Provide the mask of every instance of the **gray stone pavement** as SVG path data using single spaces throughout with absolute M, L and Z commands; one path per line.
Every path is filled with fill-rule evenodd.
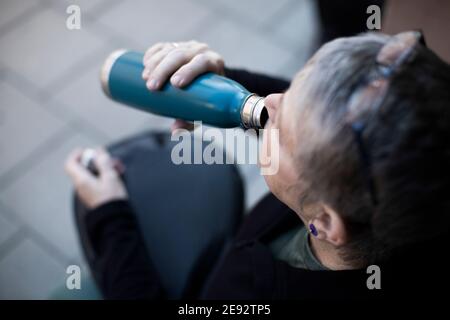
M 105 144 L 146 129 L 155 128 L 168 130 L 171 120 L 136 111 L 119 105 L 105 98 L 100 89 L 98 74 L 102 62 L 110 51 L 124 47 L 142 50 L 157 41 L 174 41 L 196 39 L 206 42 L 223 55 L 227 64 L 291 78 L 304 63 L 311 50 L 317 29 L 314 2 L 310 0 L 135 0 L 0 0 L 0 295 L 0 299 L 47 299 L 54 289 L 65 283 L 67 265 L 73 264 L 85 265 L 78 243 L 71 214 L 71 185 L 63 170 L 63 162 L 68 152 L 76 146 L 93 146 Z M 247 207 L 251 207 L 267 189 L 254 165 L 240 166 L 246 181 Z M 81 30 L 70 31 L 66 27 L 66 7 L 72 3 L 81 6 Z

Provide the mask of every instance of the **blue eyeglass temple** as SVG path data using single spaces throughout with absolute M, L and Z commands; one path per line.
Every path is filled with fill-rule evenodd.
M 362 166 L 363 175 L 368 189 L 371 197 L 372 204 L 375 206 L 378 204 L 378 198 L 373 177 L 372 170 L 371 158 L 367 150 L 363 141 L 363 133 L 366 125 L 362 122 L 358 121 L 359 122 L 352 123 L 351 127 L 354 135 L 354 138 L 358 148 L 358 152 Z
M 372 162 L 369 151 L 365 145 L 363 135 L 366 125 L 363 121 L 357 121 L 353 123 L 352 122 L 351 127 L 358 150 L 359 157 L 362 164 L 362 169 L 365 180 L 371 199 L 373 205 L 376 206 L 378 205 L 378 196 L 372 171 Z M 395 64 L 387 66 L 381 65 L 378 66 L 380 75 L 385 78 L 388 78 L 392 76 L 400 64 Z M 422 32 L 419 31 L 418 43 L 426 47 L 425 39 Z M 382 100 L 378 100 L 377 104 L 381 104 L 384 99 L 380 99 Z M 401 60 L 405 60 L 407 56 L 403 56 Z M 374 108 L 378 109 L 379 105 Z

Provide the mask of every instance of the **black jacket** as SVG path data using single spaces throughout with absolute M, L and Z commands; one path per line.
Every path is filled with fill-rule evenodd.
M 366 288 L 367 275 L 364 270 L 352 271 L 312 271 L 294 268 L 285 263 L 274 258 L 267 245 L 275 237 L 290 229 L 299 225 L 301 221 L 296 214 L 270 194 L 257 205 L 244 222 L 234 240 L 204 286 L 200 299 L 284 299 L 301 298 L 305 299 L 318 298 L 360 298 L 375 294 Z M 129 203 L 125 201 L 114 201 L 101 206 L 88 214 L 87 219 L 89 233 L 101 263 L 96 265 L 102 270 L 95 270 L 102 275 L 98 280 L 101 290 L 105 298 L 118 299 L 157 299 L 164 298 L 164 291 L 160 284 L 155 270 L 142 240 L 138 226 Z

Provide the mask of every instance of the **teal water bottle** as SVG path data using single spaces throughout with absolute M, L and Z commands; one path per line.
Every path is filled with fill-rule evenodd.
M 101 70 L 101 83 L 105 94 L 114 100 L 141 110 L 159 115 L 191 121 L 201 121 L 206 124 L 218 127 L 227 128 L 240 126 L 246 129 L 252 128 L 256 129 L 263 128 L 268 118 L 268 112 L 264 105 L 264 98 L 251 93 L 238 83 L 230 79 L 211 73 L 206 73 L 198 77 L 190 84 L 182 88 L 173 87 L 169 80 L 159 91 L 149 91 L 141 75 L 144 67 L 142 62 L 144 53 L 124 50 L 119 50 L 112 53 L 106 60 Z

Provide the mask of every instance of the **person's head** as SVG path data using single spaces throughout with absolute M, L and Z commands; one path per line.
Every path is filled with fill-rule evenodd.
M 276 196 L 295 211 L 307 226 L 313 224 L 318 232 L 317 238 L 338 251 L 341 256 L 352 265 L 361 266 L 386 259 L 393 250 L 433 237 L 447 230 L 450 224 L 450 148 L 450 66 L 441 60 L 429 49 L 417 42 L 406 51 L 413 32 L 393 37 L 381 34 L 370 33 L 354 37 L 338 39 L 324 45 L 296 76 L 289 89 L 283 94 L 270 95 L 265 100 L 270 119 L 265 129 L 278 128 L 280 137 L 280 166 L 277 174 L 265 177 L 269 187 Z M 383 59 L 392 64 L 401 61 L 399 65 L 390 69 L 384 66 Z M 267 135 L 263 136 L 264 147 L 268 146 Z

